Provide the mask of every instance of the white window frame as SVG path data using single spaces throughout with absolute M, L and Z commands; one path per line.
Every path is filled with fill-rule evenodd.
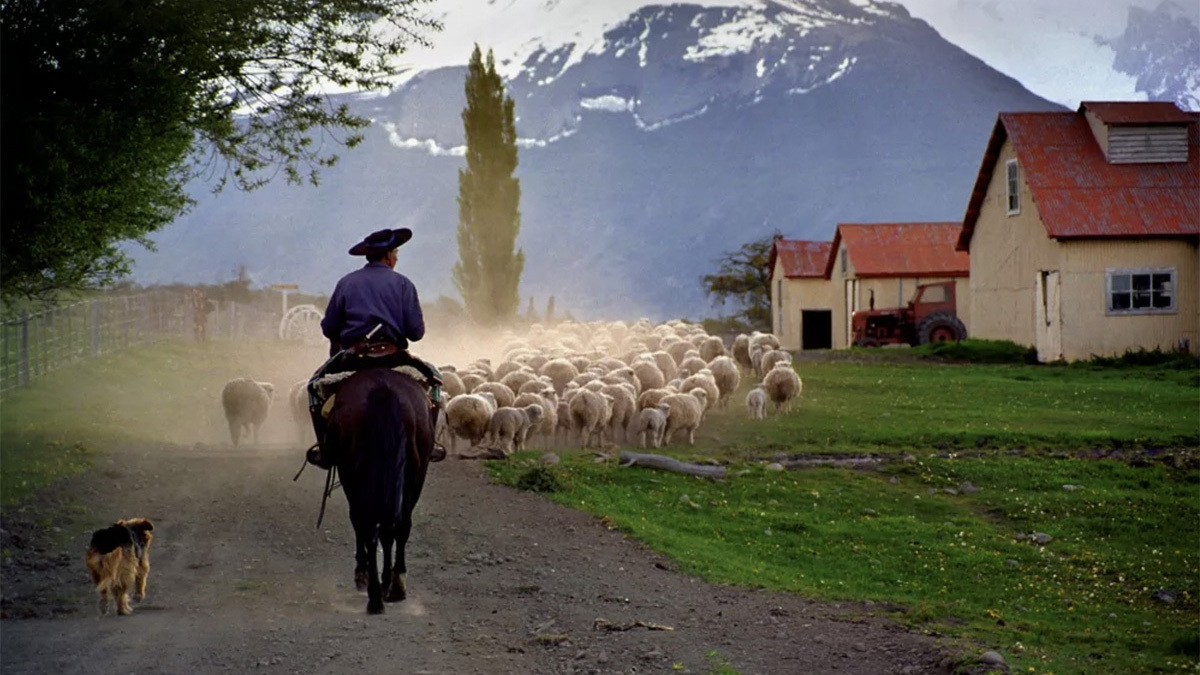
M 1159 314 L 1173 314 L 1177 312 L 1177 291 L 1178 277 L 1176 268 L 1119 268 L 1105 269 L 1105 305 L 1106 315 L 1117 316 Z M 1169 275 L 1169 289 L 1170 305 L 1166 307 L 1133 307 L 1133 277 L 1141 275 L 1151 276 L 1164 274 Z M 1123 293 L 1129 292 L 1131 296 L 1130 308 L 1114 308 L 1113 297 L 1116 292 Z M 1118 277 L 1129 277 L 1129 290 L 1114 291 L 1114 280 Z M 1153 280 L 1151 277 L 1149 291 L 1152 305 L 1154 296 Z
M 1020 197 L 1020 171 L 1018 161 L 1016 158 L 1006 161 L 1006 207 L 1008 215 L 1014 215 L 1019 214 L 1021 210 Z

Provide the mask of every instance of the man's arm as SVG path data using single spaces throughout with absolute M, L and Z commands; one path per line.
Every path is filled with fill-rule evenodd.
M 335 344 L 339 343 L 341 331 L 344 324 L 344 300 L 341 281 L 335 287 L 325 311 L 321 324 L 322 334 Z
M 416 288 L 409 282 L 404 305 L 404 325 L 402 329 L 405 338 L 411 341 L 419 341 L 425 335 L 425 328 L 421 306 Z

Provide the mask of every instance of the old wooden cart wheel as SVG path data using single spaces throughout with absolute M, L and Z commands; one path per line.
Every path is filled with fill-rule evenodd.
M 290 308 L 281 320 L 279 328 L 279 336 L 282 340 L 303 342 L 306 346 L 319 346 L 326 342 L 320 327 L 320 322 L 323 318 L 323 314 L 315 305 L 305 304 Z

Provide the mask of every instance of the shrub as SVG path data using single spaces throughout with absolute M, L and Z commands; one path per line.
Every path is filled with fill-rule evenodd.
M 913 348 L 915 353 L 924 358 L 935 358 L 959 362 L 1001 364 L 1038 364 L 1036 349 L 1005 340 L 968 339 L 964 341 L 932 343 Z
M 1155 366 L 1165 367 L 1179 370 L 1200 369 L 1200 358 L 1183 351 L 1164 351 L 1157 347 L 1152 350 L 1141 348 L 1134 350 L 1128 350 L 1120 356 L 1111 357 L 1093 355 L 1089 360 L 1082 363 L 1091 366 L 1117 368 Z
M 542 466 L 535 466 L 523 472 L 515 481 L 515 487 L 521 490 L 542 493 L 550 493 L 557 492 L 563 488 L 557 475 L 546 467 Z

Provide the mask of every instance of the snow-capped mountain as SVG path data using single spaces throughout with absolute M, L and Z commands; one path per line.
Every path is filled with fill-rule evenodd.
M 1152 11 L 1133 6 L 1129 10 L 1128 21 L 1124 32 L 1117 38 L 1109 42 L 1115 53 L 1113 68 L 1136 78 L 1138 91 L 1143 92 L 1152 100 L 1171 100 L 1188 110 L 1200 110 L 1200 26 L 1195 23 L 1192 16 L 1172 0 L 1165 0 Z
M 701 316 L 712 314 L 699 281 L 721 254 L 776 229 L 793 238 L 829 238 L 837 222 L 960 219 L 992 124 L 1000 110 L 1043 110 L 1057 107 L 948 42 L 897 4 L 867 0 L 732 0 L 647 6 L 633 0 L 478 0 L 455 5 L 431 51 L 410 53 L 413 67 L 387 96 L 346 96 L 356 110 L 376 122 L 362 147 L 348 152 L 317 189 L 272 185 L 253 193 L 204 196 L 195 211 L 156 237 L 160 253 L 139 255 L 136 276 L 140 281 L 218 281 L 242 262 L 264 283 L 299 282 L 306 290 L 321 291 L 357 263 L 343 252 L 371 229 L 412 226 L 416 236 L 402 251 L 400 265 L 430 301 L 439 294 L 454 295 L 449 272 L 455 260 L 457 171 L 461 166 L 464 63 L 483 27 L 496 27 L 490 42 L 516 105 L 521 146 L 522 245 L 527 259 L 521 293 L 543 306 L 550 295 L 578 317 Z

